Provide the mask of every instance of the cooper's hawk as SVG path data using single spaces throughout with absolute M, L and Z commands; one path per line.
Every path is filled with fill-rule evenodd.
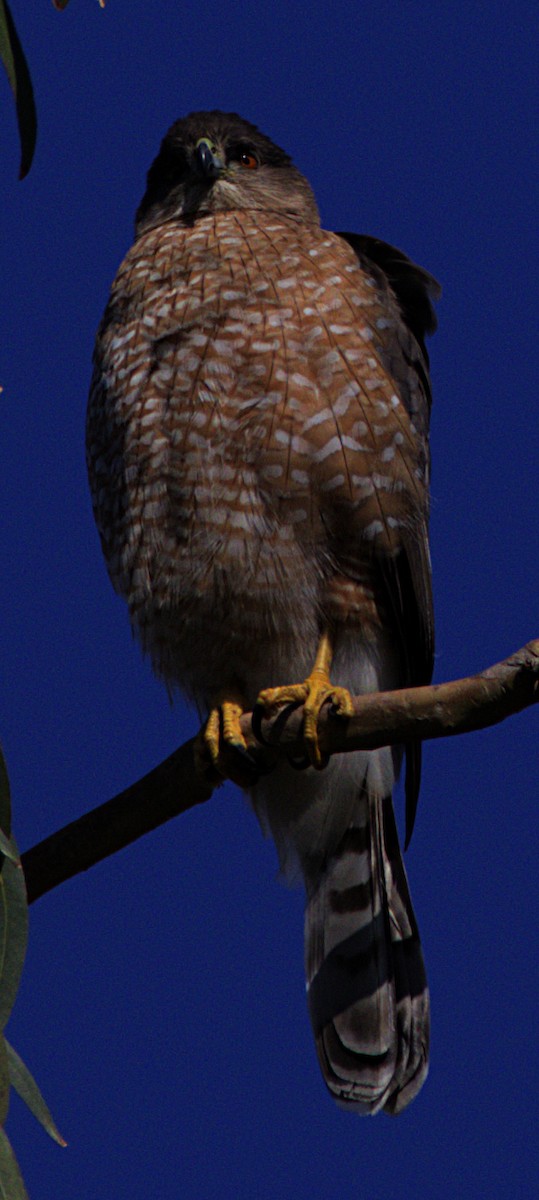
M 249 789 L 261 825 L 272 831 L 285 870 L 300 869 L 306 885 L 306 966 L 309 1003 L 320 1063 L 328 1087 L 338 1101 L 362 1112 L 399 1112 L 416 1094 L 428 1070 L 429 1008 L 422 953 L 397 837 L 391 795 L 403 754 L 389 748 L 334 757 L 323 771 L 316 736 L 316 713 L 328 697 L 341 714 L 349 711 L 348 694 L 428 683 L 432 667 L 432 609 L 427 535 L 430 389 L 424 337 L 436 328 L 430 297 L 438 291 L 433 278 L 392 247 L 371 237 L 322 231 L 313 192 L 285 152 L 236 114 L 194 113 L 172 125 L 149 172 L 146 192 L 137 214 L 135 243 L 118 271 L 97 340 L 88 418 L 88 461 L 95 514 L 112 583 L 127 600 L 133 626 L 158 675 L 211 715 L 205 736 L 208 752 L 225 772 L 228 742 L 241 748 L 238 714 L 260 699 L 267 710 L 284 701 L 309 701 L 305 744 L 311 763 L 301 774 L 285 761 Z M 416 744 L 406 747 L 407 836 L 411 833 L 419 785 L 420 757 Z

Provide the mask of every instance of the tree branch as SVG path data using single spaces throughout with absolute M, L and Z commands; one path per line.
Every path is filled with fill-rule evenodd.
M 539 640 L 534 640 L 507 659 L 477 675 L 448 683 L 361 696 L 354 699 L 355 717 L 336 718 L 328 704 L 321 713 L 319 722 L 320 748 L 327 754 L 373 748 L 418 739 L 423 740 L 465 733 L 491 726 L 539 701 Z M 135 784 L 25 852 L 21 857 L 30 902 L 193 806 L 209 799 L 218 779 L 204 780 L 196 770 L 193 751 L 195 739 L 191 739 Z M 261 721 L 261 733 L 267 748 L 258 748 L 263 760 L 302 752 L 301 731 L 303 708 L 281 710 L 274 719 Z M 253 743 L 251 712 L 242 717 L 242 731 Z

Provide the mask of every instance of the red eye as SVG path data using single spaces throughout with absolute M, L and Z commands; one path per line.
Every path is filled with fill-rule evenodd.
M 258 165 L 258 162 L 254 154 L 247 152 L 242 152 L 239 159 L 241 165 L 249 169 L 257 169 Z

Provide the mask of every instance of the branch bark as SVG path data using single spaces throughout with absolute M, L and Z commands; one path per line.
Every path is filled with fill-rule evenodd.
M 319 716 L 320 749 L 329 754 L 367 749 L 418 739 L 425 740 L 475 731 L 495 724 L 539 701 L 539 640 L 533 640 L 515 654 L 479 674 L 443 684 L 366 695 L 354 698 L 354 718 L 335 718 L 328 704 Z M 85 870 L 193 806 L 208 800 L 219 780 L 204 780 L 196 770 L 193 750 L 195 739 L 191 739 L 135 784 L 26 851 L 21 857 L 30 903 L 64 881 Z M 301 732 L 303 708 L 281 710 L 276 717 L 261 722 L 261 732 L 266 746 L 261 755 L 275 757 L 302 753 Z M 252 740 L 252 713 L 242 717 L 242 731 Z

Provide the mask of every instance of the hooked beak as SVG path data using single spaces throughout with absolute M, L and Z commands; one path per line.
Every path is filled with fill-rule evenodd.
M 195 149 L 195 164 L 198 170 L 203 177 L 209 180 L 217 178 L 224 171 L 225 164 L 222 158 L 217 154 L 215 144 L 208 138 L 201 138 L 197 143 Z

